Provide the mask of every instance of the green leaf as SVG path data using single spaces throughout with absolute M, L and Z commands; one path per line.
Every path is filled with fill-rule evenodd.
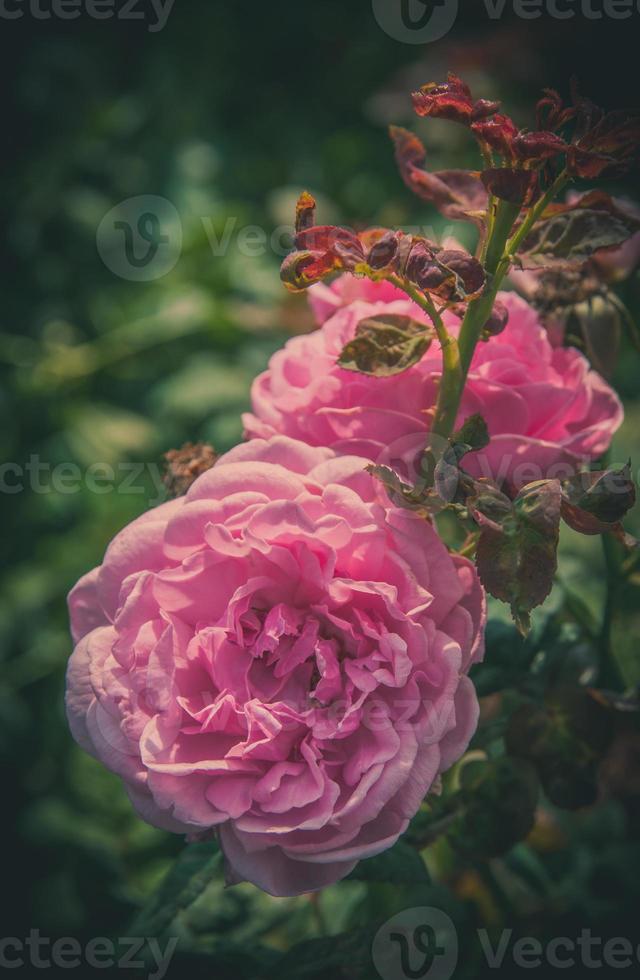
M 638 220 L 618 208 L 610 196 L 601 192 L 595 192 L 584 196 L 574 203 L 552 206 L 541 220 L 536 223 L 524 242 L 519 254 L 520 260 L 531 262 L 535 265 L 552 265 L 557 262 L 583 264 L 597 251 L 619 246 L 629 239 L 640 227 Z
M 377 856 L 359 862 L 349 876 L 350 880 L 399 884 L 418 884 L 430 882 L 430 877 L 424 862 L 417 851 L 401 839 L 393 847 Z
M 212 842 L 189 844 L 180 855 L 155 894 L 137 916 L 132 926 L 132 935 L 157 936 L 164 934 L 176 917 L 195 902 L 214 878 L 222 872 L 222 858 L 216 844 Z
M 513 501 L 509 513 L 501 512 L 497 521 L 492 517 L 486 521 L 479 540 L 476 558 L 480 578 L 487 591 L 496 598 L 509 603 L 515 623 L 524 635 L 530 629 L 530 611 L 540 605 L 550 593 L 556 568 L 562 494 L 559 481 L 549 480 L 528 484 Z
M 433 330 L 424 324 L 418 322 L 407 316 L 395 315 L 366 318 L 357 325 L 355 337 L 344 348 L 338 360 L 338 365 L 345 369 L 377 377 L 389 377 L 401 373 L 420 361 L 430 346 L 434 335 Z

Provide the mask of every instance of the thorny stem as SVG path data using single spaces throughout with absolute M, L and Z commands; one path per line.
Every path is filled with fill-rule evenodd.
M 454 427 L 464 380 L 461 366 L 458 342 L 447 330 L 441 315 L 430 298 L 407 280 L 398 276 L 394 276 L 389 280 L 408 294 L 428 315 L 433 325 L 442 350 L 443 369 L 435 415 L 431 429 L 432 433 L 447 438 L 451 433 Z

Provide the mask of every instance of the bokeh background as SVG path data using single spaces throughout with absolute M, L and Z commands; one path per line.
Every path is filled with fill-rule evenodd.
M 399 42 L 382 31 L 367 0 L 251 3 L 228 0 L 179 0 L 162 31 L 148 31 L 155 18 L 143 3 L 146 21 L 37 19 L 26 4 L 21 19 L 0 21 L 5 176 L 0 185 L 5 210 L 0 331 L 0 457 L 23 468 L 33 456 L 46 467 L 19 492 L 0 492 L 3 514 L 0 616 L 0 750 L 5 820 L 2 935 L 25 937 L 34 926 L 50 937 L 126 936 L 184 845 L 135 819 L 117 780 L 75 747 L 66 728 L 62 704 L 65 663 L 71 650 L 64 598 L 77 577 L 99 562 L 112 533 L 159 499 L 158 466 L 163 452 L 188 440 L 207 440 L 221 452 L 241 439 L 240 412 L 247 407 L 251 380 L 288 335 L 312 328 L 305 301 L 286 296 L 277 277 L 286 237 L 251 255 L 238 234 L 250 224 L 271 232 L 291 223 L 296 194 L 305 187 L 317 195 L 322 220 L 444 228 L 438 215 L 409 195 L 396 173 L 386 128 L 390 121 L 428 132 L 411 114 L 409 90 L 456 69 L 486 98 L 499 98 L 526 125 L 539 88 L 552 84 L 567 93 L 570 75 L 577 74 L 584 92 L 608 107 L 637 104 L 638 13 L 630 21 L 504 17 L 490 21 L 482 3 L 463 2 L 456 25 L 445 38 L 421 47 Z M 526 842 L 496 857 L 439 841 L 427 853 L 433 881 L 350 881 L 325 891 L 319 901 L 270 899 L 248 885 L 225 891 L 218 876 L 188 908 L 176 911 L 168 930 L 184 937 L 179 969 L 219 978 L 265 977 L 272 966 L 280 977 L 375 976 L 365 962 L 372 925 L 407 907 L 429 905 L 448 910 L 461 937 L 460 977 L 484 975 L 474 930 L 510 927 L 515 935 L 578 936 L 581 928 L 638 941 L 640 751 L 618 762 L 627 796 L 572 809 L 544 805 Z M 598 543 L 565 536 L 561 580 L 527 647 L 494 609 L 489 664 L 494 671 L 525 663 L 535 670 L 589 671 L 589 646 L 601 613 L 606 582 Z M 102 259 L 95 239 L 102 218 L 122 200 L 151 193 L 176 207 L 183 229 L 182 251 L 173 269 L 161 278 L 139 283 L 115 274 Z M 632 575 L 617 591 L 612 637 L 628 685 L 640 681 L 640 606 Z M 614 448 L 615 459 L 640 461 L 640 354 L 625 340 L 614 380 L 627 405 L 627 423 Z M 464 131 L 434 123 L 426 136 L 432 167 L 473 164 Z M 86 482 L 87 469 L 97 462 L 113 467 L 117 479 L 111 492 L 97 492 Z M 638 279 L 629 280 L 621 291 L 631 311 L 640 312 Z M 496 686 L 485 673 L 488 718 L 498 717 Z M 51 485 L 54 466 L 76 464 L 65 484 Z M 637 192 L 629 180 L 610 189 L 633 197 Z M 301 942 L 311 943 L 284 960 L 279 955 Z M 517 814 L 500 812 L 508 834 Z M 124 486 L 132 463 L 140 473 Z

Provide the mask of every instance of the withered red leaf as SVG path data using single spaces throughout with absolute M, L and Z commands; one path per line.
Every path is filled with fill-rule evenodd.
M 487 207 L 487 193 L 477 173 L 460 170 L 449 170 L 430 173 L 424 169 L 426 158 L 426 149 L 418 137 L 410 131 L 400 127 L 392 126 L 389 132 L 394 143 L 396 160 L 403 180 L 407 187 L 423 200 L 434 205 L 445 217 L 455 220 L 471 220 L 477 222 L 481 220 Z
M 581 120 L 581 132 L 575 144 L 570 148 L 568 156 L 568 170 L 571 175 L 586 178 L 592 178 L 604 176 L 620 176 L 638 164 L 640 157 L 640 112 L 621 110 L 605 113 L 583 98 L 580 102 Z
M 315 225 L 298 231 L 295 237 L 295 245 L 300 250 L 307 250 L 315 252 L 333 251 L 338 244 L 348 245 L 359 251 L 364 257 L 364 253 L 357 234 L 349 229 L 337 226 L 325 225 Z
M 424 117 L 428 116 L 468 124 L 472 121 L 474 104 L 469 86 L 453 73 L 449 73 L 447 81 L 443 83 L 429 83 L 422 86 L 419 91 L 413 93 L 412 97 L 415 110 L 418 115 Z
M 412 97 L 415 110 L 419 116 L 437 118 L 453 121 L 468 125 L 475 121 L 483 119 L 499 111 L 500 103 L 484 99 L 474 100 L 468 85 L 453 73 L 449 73 L 447 81 L 443 83 L 432 82 L 422 86 L 419 91 L 413 93 Z

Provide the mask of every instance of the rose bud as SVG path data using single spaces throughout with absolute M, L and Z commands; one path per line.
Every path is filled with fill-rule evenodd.
M 505 304 L 501 301 L 497 300 L 494 305 L 491 315 L 485 324 L 482 331 L 486 339 L 493 336 L 497 336 L 503 332 L 507 326 L 509 321 L 509 311 Z
M 485 283 L 485 275 L 484 270 L 480 262 L 468 253 L 460 250 L 448 250 L 444 249 L 437 254 L 438 261 L 456 274 L 462 282 L 467 296 L 474 295 L 482 289 Z
M 378 241 L 373 244 L 368 253 L 366 262 L 371 269 L 378 270 L 384 268 L 390 264 L 395 258 L 398 252 L 398 236 L 393 232 L 389 231 L 380 237 Z
M 413 246 L 406 264 L 405 274 L 408 279 L 416 284 L 422 289 L 428 291 L 434 291 L 440 289 L 450 275 L 435 258 L 434 251 L 423 242 L 418 242 Z

